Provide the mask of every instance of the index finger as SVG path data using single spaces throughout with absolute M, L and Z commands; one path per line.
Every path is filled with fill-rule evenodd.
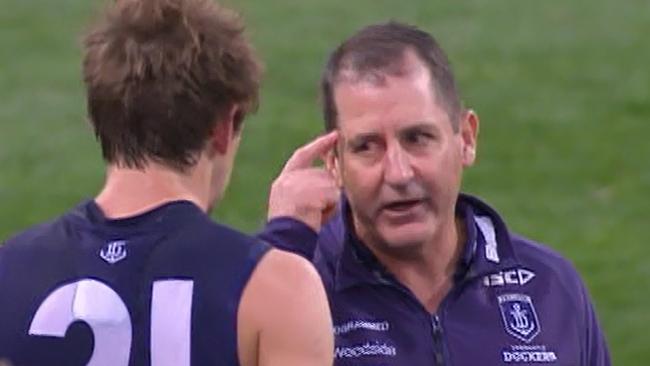
M 338 138 L 338 132 L 335 130 L 317 138 L 297 149 L 292 155 L 286 163 L 283 170 L 284 172 L 289 171 L 307 168 L 311 167 L 316 160 L 323 156 L 332 149 L 333 149 Z

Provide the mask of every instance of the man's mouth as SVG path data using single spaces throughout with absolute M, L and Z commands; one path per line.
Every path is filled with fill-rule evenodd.
M 423 203 L 424 199 L 410 199 L 406 200 L 402 200 L 390 202 L 382 206 L 382 209 L 396 213 L 407 212 L 412 209 Z

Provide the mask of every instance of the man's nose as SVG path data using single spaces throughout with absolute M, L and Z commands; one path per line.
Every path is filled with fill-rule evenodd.
M 396 186 L 401 186 L 410 182 L 414 176 L 414 172 L 409 154 L 401 146 L 397 145 L 389 148 L 385 157 L 384 166 L 384 178 L 386 183 Z

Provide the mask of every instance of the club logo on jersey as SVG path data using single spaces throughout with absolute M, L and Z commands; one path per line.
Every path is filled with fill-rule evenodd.
M 110 242 L 103 247 L 100 251 L 100 257 L 110 264 L 114 264 L 126 258 L 127 254 L 126 245 L 126 241 L 120 240 Z
M 506 294 L 498 296 L 498 300 L 502 318 L 506 332 L 516 338 L 528 343 L 532 341 L 540 332 L 540 327 L 538 319 L 532 300 L 529 296 L 522 294 Z

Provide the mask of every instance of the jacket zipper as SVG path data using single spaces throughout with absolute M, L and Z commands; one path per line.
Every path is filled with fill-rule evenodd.
M 441 325 L 439 315 L 435 314 L 431 316 L 432 332 L 434 353 L 435 365 L 438 366 L 444 366 L 445 362 L 444 363 L 443 340 L 443 329 Z
M 415 297 L 410 290 L 400 283 L 393 279 L 385 278 L 380 272 L 376 271 L 374 274 L 382 283 L 398 290 L 404 294 L 426 313 L 431 320 L 432 332 L 432 337 L 434 353 L 434 366 L 444 366 L 446 365 L 444 353 L 444 336 L 443 329 L 440 318 L 438 314 L 443 311 L 448 298 L 455 289 L 453 287 L 441 302 L 436 313 L 432 315 Z

